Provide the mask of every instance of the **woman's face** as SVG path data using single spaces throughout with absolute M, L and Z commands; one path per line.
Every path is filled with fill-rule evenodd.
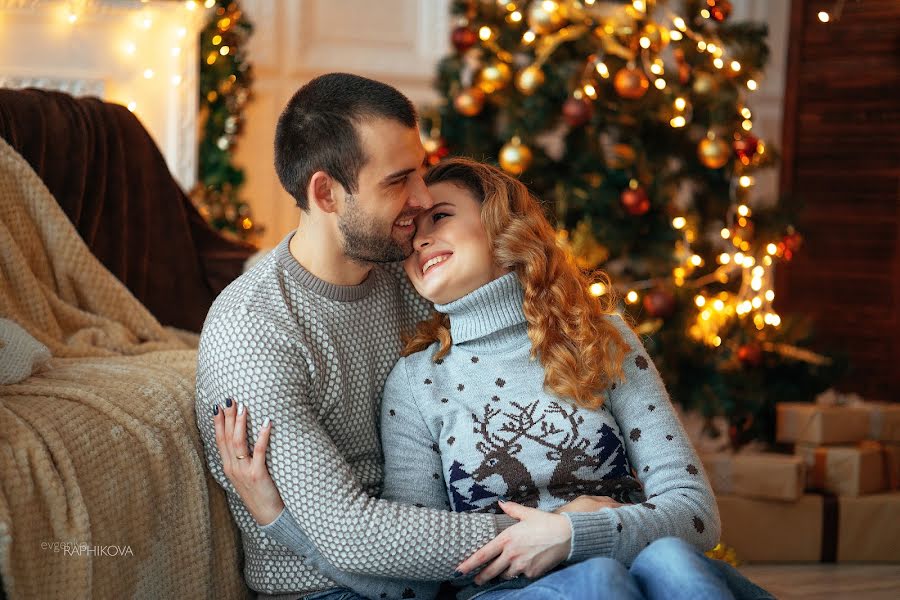
M 419 214 L 415 219 L 416 233 L 413 239 L 413 252 L 404 263 L 405 271 L 419 294 L 433 303 L 445 304 L 460 298 L 508 272 L 494 264 L 492 249 L 480 218 L 481 205 L 468 191 L 452 182 L 443 182 L 428 187 L 433 200 L 432 208 Z

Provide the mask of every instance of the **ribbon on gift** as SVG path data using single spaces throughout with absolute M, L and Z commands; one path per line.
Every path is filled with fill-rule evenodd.
M 859 443 L 860 448 L 871 448 L 881 453 L 885 483 L 888 490 L 895 490 L 900 489 L 900 464 L 897 463 L 900 461 L 900 448 L 889 449 L 884 442 L 872 440 L 866 440 Z
M 837 558 L 839 523 L 839 505 L 837 496 L 830 493 L 823 493 L 823 506 L 822 517 L 823 521 L 822 534 L 821 562 L 830 563 L 836 562 Z

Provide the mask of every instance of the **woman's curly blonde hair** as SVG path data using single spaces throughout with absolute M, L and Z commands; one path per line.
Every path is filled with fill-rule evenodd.
M 528 334 L 532 343 L 531 356 L 540 360 L 545 370 L 544 387 L 561 397 L 573 399 L 579 406 L 597 410 L 605 401 L 605 391 L 613 382 L 625 380 L 621 364 L 630 349 L 616 328 L 603 315 L 612 314 L 615 303 L 607 276 L 599 272 L 590 280 L 578 268 L 572 256 L 557 244 L 555 230 L 548 221 L 538 200 L 532 196 L 525 185 L 494 167 L 463 158 L 451 158 L 441 162 L 427 172 L 424 182 L 429 186 L 443 182 L 452 183 L 469 192 L 481 205 L 481 219 L 498 265 L 516 273 L 525 290 L 523 308 L 528 324 Z M 431 318 L 420 323 L 405 345 L 403 356 L 424 350 L 436 341 L 440 344 L 432 360 L 442 359 L 448 352 L 452 343 L 448 315 L 435 313 Z M 609 291 L 602 300 L 589 293 L 588 285 L 600 279 Z

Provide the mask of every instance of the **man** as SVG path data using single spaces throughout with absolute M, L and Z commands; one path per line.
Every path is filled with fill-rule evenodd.
M 397 504 L 377 499 L 383 472 L 379 442 L 379 397 L 387 375 L 399 357 L 401 332 L 428 315 L 430 307 L 416 294 L 396 263 L 412 253 L 413 218 L 433 204 L 422 179 L 426 156 L 420 140 L 413 106 L 400 92 L 384 84 L 349 74 L 329 74 L 310 81 L 293 96 L 278 121 L 275 144 L 275 164 L 280 180 L 302 211 L 299 226 L 259 263 L 224 290 L 208 313 L 201 337 L 198 363 L 196 413 L 210 471 L 227 493 L 229 505 L 242 534 L 246 581 L 255 591 L 295 598 L 339 587 L 308 560 L 277 543 L 260 528 L 280 515 L 252 514 L 228 480 L 216 446 L 212 415 L 219 404 L 233 411 L 236 400 L 249 409 L 248 431 L 251 442 L 263 428 L 263 417 L 273 420 L 268 467 L 288 509 L 323 559 L 339 571 L 389 578 L 438 580 L 448 578 L 460 562 L 516 521 L 504 515 L 462 514 Z

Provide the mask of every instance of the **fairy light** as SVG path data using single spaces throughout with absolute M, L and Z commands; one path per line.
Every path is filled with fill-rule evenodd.
M 651 45 L 651 41 L 648 37 L 644 36 L 642 36 L 639 41 L 640 46 L 645 49 L 649 49 Z
M 777 248 L 776 244 L 772 243 L 769 243 L 766 248 L 769 255 L 775 255 L 777 252 Z
M 751 302 L 752 307 L 756 309 L 760 308 L 762 304 L 762 299 L 757 296 L 756 298 L 755 296 Z
M 821 12 L 818 12 L 817 16 L 820 22 L 824 23 L 828 23 L 830 20 L 830 15 L 828 12 L 824 11 L 819 11 Z
M 752 115 L 752 114 L 749 108 L 745 107 L 744 106 L 741 110 L 741 115 L 746 119 L 750 119 Z
M 145 79 L 151 79 L 153 78 L 155 74 L 153 70 L 153 69 L 148 68 L 144 70 L 143 75 Z
M 194 11 L 197 7 L 197 3 L 193 0 L 187 0 L 185 3 L 185 8 L 190 11 Z
M 682 216 L 677 216 L 672 221 L 672 227 L 679 230 L 685 227 L 686 223 L 686 219 Z
M 523 14 L 518 11 L 513 11 L 509 16 L 510 21 L 517 23 L 521 21 L 522 19 L 522 15 Z
M 765 292 L 765 297 L 767 301 L 771 302 L 775 299 L 775 295 L 774 291 L 770 289 Z
M 213 7 L 215 5 L 215 1 L 217 0 L 205 0 L 204 5 L 204 7 L 208 9 Z
M 740 252 L 737 252 L 734 256 L 734 260 L 736 264 L 742 265 L 744 260 L 744 254 Z
M 700 11 L 700 15 L 705 19 L 711 18 L 710 17 L 710 11 L 704 8 Z
M 752 276 L 756 278 L 760 278 L 762 277 L 764 273 L 764 269 L 763 267 L 758 265 L 759 266 L 754 267 L 752 271 Z
M 128 55 L 134 55 L 137 49 L 137 45 L 133 42 L 129 41 L 123 45 L 123 51 Z
M 136 102 L 132 100 L 127 103 L 127 108 L 130 112 L 134 112 L 137 106 Z
M 731 236 L 731 231 L 727 228 L 723 228 L 721 231 L 721 235 L 723 239 L 729 239 Z
M 773 261 L 771 256 L 767 255 L 763 257 L 762 261 L 765 266 L 771 266 Z
M 638 300 L 638 295 L 636 291 L 632 290 L 627 293 L 626 298 L 626 302 L 633 304 L 637 302 Z
M 721 264 L 726 265 L 730 263 L 731 261 L 731 255 L 727 253 L 723 253 L 718 256 L 718 260 Z
M 739 72 L 741 69 L 741 65 L 739 61 L 735 60 L 730 63 L 730 65 L 731 69 L 736 72 Z
M 653 63 L 650 67 L 650 71 L 654 74 L 657 75 L 661 75 L 663 72 L 663 66 L 657 63 Z
M 633 0 L 632 5 L 635 10 L 641 12 L 645 12 L 646 8 L 646 6 L 644 0 Z
M 679 41 L 683 39 L 683 36 L 681 32 L 677 30 L 672 30 L 669 34 L 671 40 L 674 41 Z
M 743 217 L 745 217 L 750 216 L 750 212 L 751 212 L 748 206 L 743 204 L 740 204 L 737 210 L 739 215 Z
M 752 121 L 749 119 L 745 119 L 742 123 L 742 128 L 746 131 L 750 131 L 752 128 Z
M 661 78 L 659 78 L 655 80 L 654 84 L 657 89 L 661 90 L 665 88 L 666 87 L 666 83 L 665 79 Z
M 687 27 L 685 21 L 680 17 L 675 17 L 673 20 L 673 24 L 674 24 L 676 28 L 683 32 L 686 31 Z
M 748 188 L 749 187 L 753 184 L 753 180 L 751 176 L 744 175 L 739 178 L 739 185 L 744 188 Z
M 705 51 L 707 46 L 706 42 L 702 40 L 698 41 L 697 47 L 699 51 Z
M 713 306 L 716 310 L 721 312 L 724 308 L 724 304 L 722 300 L 721 299 L 717 299 L 713 302 Z
M 713 61 L 714 66 L 718 69 L 722 69 L 724 66 L 724 62 L 721 58 L 717 57 Z
M 219 51 L 219 53 L 223 56 L 225 56 L 229 54 L 230 50 L 229 46 L 225 45 L 227 46 L 222 46 Z
M 184 27 L 180 27 L 176 30 L 176 34 L 178 38 L 182 38 L 186 37 L 187 33 L 187 29 Z
M 172 76 L 171 81 L 172 85 L 176 87 L 181 84 L 182 80 L 182 76 L 177 74 Z
M 693 266 L 697 267 L 702 266 L 703 262 L 703 258 L 696 254 L 691 257 L 690 261 Z
M 596 89 L 589 83 L 583 86 L 584 93 L 592 99 L 597 99 L 597 94 Z
M 180 56 L 181 52 L 181 48 L 179 47 L 172 47 L 171 50 L 171 56 L 176 57 Z
M 747 86 L 749 90 L 754 91 L 756 90 L 758 86 L 757 82 L 753 79 L 749 79 L 746 83 Z
M 701 295 L 697 295 L 694 300 L 696 305 L 698 308 L 702 308 L 706 303 L 706 299 L 705 297 Z
M 533 43 L 536 38 L 535 32 L 531 30 L 527 30 L 523 35 L 523 41 L 526 45 Z
M 141 21 L 140 23 L 142 28 L 146 30 L 149 30 L 152 26 L 153 21 L 151 17 L 144 17 Z
M 608 68 L 606 64 L 602 62 L 598 62 L 595 68 L 599 75 L 605 79 L 610 78 L 610 73 Z
M 491 38 L 493 33 L 490 27 L 486 26 L 482 26 L 479 30 L 479 38 L 483 41 L 489 41 Z
M 686 125 L 686 118 L 680 115 L 679 116 L 673 117 L 670 121 L 670 125 L 674 128 L 680 128 Z
M 216 46 L 218 46 L 222 43 L 223 39 L 221 35 L 215 34 L 211 40 L 211 43 Z
M 591 294 L 596 297 L 602 296 L 607 293 L 607 287 L 603 283 L 597 282 L 591 285 L 589 289 Z
M 674 100 L 674 105 L 677 110 L 681 111 L 685 110 L 686 106 L 686 101 L 683 97 L 679 97 Z
M 711 54 L 716 54 L 719 49 L 717 45 L 714 43 L 708 43 L 705 50 Z

